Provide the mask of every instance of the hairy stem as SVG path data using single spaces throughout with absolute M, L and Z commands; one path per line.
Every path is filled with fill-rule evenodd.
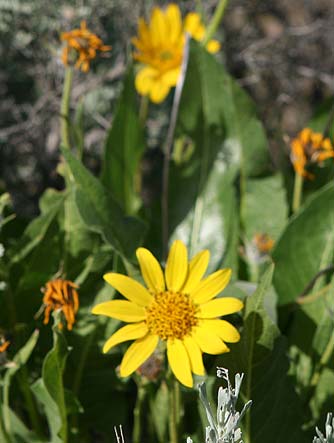
M 133 413 L 134 417 L 133 436 L 133 443 L 140 443 L 141 439 L 141 424 L 143 405 L 146 396 L 146 392 L 145 388 L 142 383 L 140 379 L 137 383 L 137 389 L 138 387 L 137 396 L 135 407 Z
M 65 71 L 65 77 L 64 81 L 62 98 L 61 105 L 60 115 L 61 121 L 61 139 L 62 145 L 69 149 L 70 149 L 70 134 L 69 127 L 70 129 L 69 120 L 70 98 L 73 76 L 73 71 L 71 67 L 67 67 Z
M 178 382 L 175 378 L 171 372 L 169 379 L 170 401 L 169 429 L 170 443 L 179 443 L 179 429 L 181 413 L 181 403 L 180 390 L 180 386 Z
M 301 205 L 302 196 L 303 184 L 303 176 L 302 176 L 296 172 L 295 175 L 293 198 L 292 207 L 293 213 L 296 213 L 299 209 Z
M 189 55 L 189 38 L 187 35 L 183 56 L 181 71 L 175 91 L 170 120 L 170 122 L 166 138 L 164 149 L 164 155 L 162 183 L 162 199 L 161 203 L 162 213 L 162 237 L 163 253 L 164 259 L 167 255 L 169 230 L 169 214 L 168 210 L 169 194 L 169 170 L 171 154 L 173 142 L 181 96 L 186 74 Z

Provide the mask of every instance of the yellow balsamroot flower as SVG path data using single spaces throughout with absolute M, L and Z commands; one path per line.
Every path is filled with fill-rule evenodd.
M 298 136 L 291 141 L 291 160 L 295 170 L 298 174 L 309 179 L 313 179 L 314 175 L 308 172 L 305 167 L 312 163 L 321 163 L 326 159 L 334 157 L 334 151 L 333 146 L 329 138 L 325 138 L 321 133 L 317 133 L 308 128 L 304 128 L 298 135 Z
M 188 13 L 183 23 L 178 4 L 169 4 L 165 10 L 155 7 L 152 11 L 149 23 L 146 23 L 144 19 L 140 18 L 138 24 L 138 36 L 132 39 L 136 51 L 133 56 L 135 60 L 139 61 L 143 65 L 139 70 L 136 77 L 136 88 L 140 95 L 148 96 L 153 103 L 160 103 L 165 99 L 171 88 L 177 84 L 181 68 L 186 32 L 193 38 L 199 41 L 203 40 L 205 33 L 205 28 L 199 15 L 195 13 Z M 219 41 L 214 40 L 210 40 L 207 45 L 208 51 L 213 53 L 218 51 L 220 47 Z
M 110 50 L 111 46 L 104 45 L 102 40 L 90 31 L 87 28 L 86 21 L 81 21 L 81 27 L 70 31 L 61 33 L 61 40 L 66 42 L 66 46 L 64 46 L 62 54 L 62 61 L 65 66 L 69 65 L 74 57 L 74 59 L 76 68 L 80 69 L 84 72 L 88 72 L 90 65 L 90 61 L 94 59 L 96 56 L 97 51 L 105 52 Z
M 44 294 L 43 299 L 43 303 L 45 307 L 44 316 L 44 324 L 48 324 L 51 311 L 61 310 L 67 323 L 67 329 L 71 330 L 75 321 L 75 316 L 79 308 L 79 299 L 77 291 L 78 287 L 76 284 L 69 280 L 57 279 L 47 282 L 43 290 Z M 60 323 L 59 328 L 63 327 L 62 323 Z
M 140 247 L 136 252 L 143 278 L 148 288 L 146 288 L 138 282 L 122 274 L 110 273 L 104 275 L 104 279 L 128 300 L 114 300 L 102 303 L 94 307 L 92 313 L 107 316 L 129 323 L 117 331 L 108 339 L 103 348 L 104 354 L 120 343 L 130 340 L 136 340 L 126 351 L 120 366 L 120 375 L 125 378 L 138 369 L 153 353 L 161 341 L 166 344 L 168 362 L 176 378 L 187 387 L 193 387 L 192 373 L 204 376 L 205 371 L 201 353 L 218 354 L 230 351 L 225 342 L 238 342 L 240 338 L 239 331 L 228 322 L 218 317 L 240 311 L 244 305 L 241 301 L 232 297 L 215 298 L 226 286 L 230 280 L 231 269 L 219 270 L 203 279 L 209 260 L 209 251 L 205 250 L 197 254 L 188 262 L 187 248 L 179 239 L 172 244 L 167 261 L 165 272 L 150 251 Z

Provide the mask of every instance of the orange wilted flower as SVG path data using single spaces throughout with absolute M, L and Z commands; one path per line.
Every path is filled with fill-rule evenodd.
M 298 135 L 298 136 L 291 141 L 291 161 L 297 174 L 310 179 L 314 179 L 314 175 L 308 172 L 305 167 L 312 163 L 321 163 L 326 159 L 334 157 L 334 151 L 333 146 L 329 138 L 325 137 L 320 133 L 315 132 L 308 128 L 304 128 Z
M 44 294 L 43 303 L 45 307 L 44 316 L 44 324 L 48 324 L 51 311 L 61 310 L 67 322 L 67 329 L 71 330 L 75 321 L 75 314 L 77 313 L 79 306 L 79 300 L 77 290 L 78 286 L 70 280 L 57 279 L 47 282 L 43 290 Z M 62 328 L 61 322 L 58 327 Z
M 6 351 L 10 344 L 10 341 L 2 339 L 0 341 L 0 354 L 1 354 Z
M 76 68 L 80 69 L 84 72 L 88 72 L 90 65 L 90 61 L 94 59 L 97 51 L 105 52 L 110 50 L 111 46 L 104 45 L 102 40 L 92 32 L 87 29 L 86 21 L 81 21 L 81 28 L 77 28 L 70 31 L 61 33 L 61 40 L 66 42 L 66 46 L 64 46 L 62 54 L 62 61 L 65 66 L 71 64 L 72 58 Z
M 256 247 L 261 254 L 268 254 L 272 249 L 274 245 L 274 241 L 268 234 L 264 233 L 258 233 L 254 236 L 253 240 Z

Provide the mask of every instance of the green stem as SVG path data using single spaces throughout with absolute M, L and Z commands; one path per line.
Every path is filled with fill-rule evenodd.
M 175 378 L 171 372 L 169 385 L 170 393 L 170 404 L 169 425 L 169 429 L 170 443 L 178 443 L 179 431 L 180 420 L 181 414 L 181 403 L 180 390 L 180 386 L 178 382 Z
M 299 210 L 301 203 L 302 198 L 303 182 L 303 176 L 299 174 L 296 171 L 295 176 L 293 198 L 292 207 L 293 213 L 295 213 Z
M 223 17 L 226 7 L 228 3 L 228 0 L 220 0 L 217 6 L 214 14 L 207 28 L 206 33 L 203 40 L 202 41 L 202 45 L 206 47 L 207 44 L 214 35 Z
M 140 443 L 141 439 L 141 422 L 143 405 L 146 395 L 146 391 L 140 379 L 137 382 L 137 397 L 135 406 L 133 414 L 134 416 L 133 437 L 133 443 Z
M 316 387 L 318 383 L 323 367 L 326 366 L 330 359 L 333 353 L 334 349 L 334 331 L 333 331 L 328 343 L 323 353 L 317 368 L 312 377 L 310 384 L 311 387 Z
M 71 91 L 73 76 L 73 71 L 71 67 L 67 67 L 65 71 L 65 77 L 64 81 L 62 98 L 61 105 L 60 115 L 61 121 L 61 141 L 62 145 L 69 149 L 70 149 L 70 143 L 69 126 L 70 128 L 69 121 L 70 99 Z
M 144 95 L 143 97 L 142 95 L 140 102 L 139 115 L 139 119 L 143 127 L 145 126 L 148 114 L 149 106 L 149 99 L 148 95 Z

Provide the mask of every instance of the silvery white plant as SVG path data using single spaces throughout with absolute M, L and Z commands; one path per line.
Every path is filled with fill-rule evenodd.
M 242 433 L 239 424 L 244 415 L 251 405 L 252 401 L 250 400 L 245 404 L 241 412 L 236 411 L 236 405 L 240 391 L 240 389 L 244 374 L 235 374 L 235 387 L 233 388 L 230 382 L 229 377 L 228 370 L 224 368 L 217 368 L 217 376 L 224 379 L 227 383 L 227 388 L 220 387 L 218 393 L 218 402 L 216 418 L 215 418 L 208 400 L 206 390 L 205 383 L 201 383 L 199 386 L 199 393 L 200 399 L 205 409 L 209 424 L 206 428 L 206 432 L 205 443 L 242 443 Z M 187 443 L 193 443 L 192 439 L 188 436 Z
M 333 413 L 328 413 L 327 416 L 325 427 L 325 437 L 320 430 L 316 427 L 316 432 L 317 436 L 314 437 L 313 442 L 314 443 L 334 443 L 334 420 L 332 414 Z

